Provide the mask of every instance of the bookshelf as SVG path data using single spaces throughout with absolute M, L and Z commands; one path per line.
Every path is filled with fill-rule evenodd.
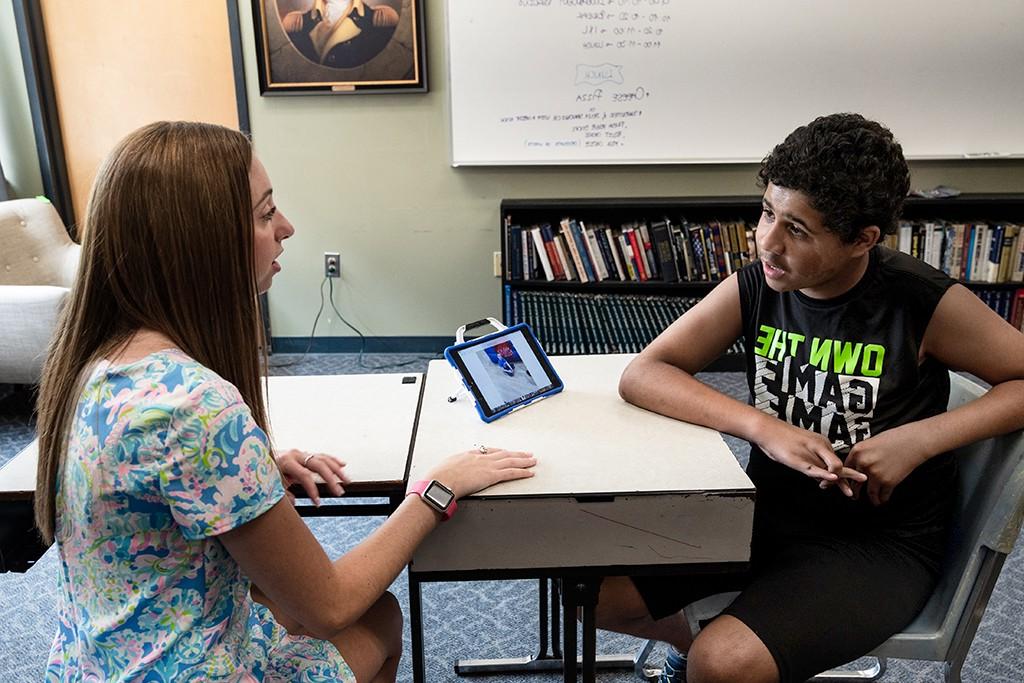
M 752 229 L 760 215 L 760 195 L 711 197 L 591 199 L 508 199 L 501 201 L 501 225 L 503 313 L 506 324 L 528 321 L 549 354 L 637 352 L 738 266 L 753 259 Z M 967 194 L 945 199 L 907 198 L 902 220 L 911 232 L 936 231 L 934 240 L 949 241 L 945 249 L 935 245 L 927 258 L 952 260 L 953 224 L 978 225 L 1024 224 L 1024 195 L 1020 194 Z M 1024 286 L 1019 280 L 1003 282 L 961 281 L 1008 320 L 1014 317 L 1015 296 Z M 744 367 L 742 339 L 708 370 L 740 370 Z M 572 256 L 571 238 L 581 259 L 585 249 L 591 258 L 588 282 L 579 281 L 579 265 L 588 266 Z M 1013 239 L 1011 258 L 1022 258 L 1024 237 Z M 652 225 L 666 218 L 670 227 L 653 236 Z M 634 229 L 637 244 L 622 238 L 624 226 Z M 915 256 L 925 246 L 924 236 L 913 243 Z M 566 217 L 585 227 L 578 231 L 570 225 L 561 227 Z M 643 258 L 646 279 L 641 281 L 636 261 Z M 663 261 L 667 257 L 675 263 L 675 274 Z M 602 278 L 597 262 L 601 260 L 608 275 Z M 625 263 L 628 252 L 634 266 L 631 273 Z M 891 238 L 891 246 L 898 247 L 899 233 Z M 531 229 L 548 224 L 548 232 Z M 590 228 L 594 239 L 590 240 L 584 228 Z M 539 252 L 544 249 L 548 266 Z M 642 247 L 646 235 L 650 247 Z M 1017 326 L 1024 323 L 1016 313 Z M 645 223 L 645 235 L 638 228 Z

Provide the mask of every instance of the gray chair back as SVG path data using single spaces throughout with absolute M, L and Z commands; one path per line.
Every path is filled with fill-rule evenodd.
M 920 614 L 904 631 L 895 635 L 872 653 L 881 656 L 939 661 L 947 661 L 958 646 L 964 647 L 964 657 L 1006 555 L 1010 552 L 1020 530 L 1024 508 L 1024 432 L 1018 431 L 1008 435 L 987 439 L 958 449 L 958 495 L 947 553 L 939 583 Z M 982 395 L 986 389 L 952 372 L 949 408 L 955 408 Z

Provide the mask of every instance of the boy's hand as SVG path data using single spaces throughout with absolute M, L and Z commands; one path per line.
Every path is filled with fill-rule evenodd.
M 870 502 L 876 506 L 887 502 L 896 486 L 901 482 L 917 467 L 929 458 L 920 448 L 920 439 L 913 438 L 906 426 L 889 430 L 855 444 L 845 462 L 847 467 L 866 475 L 866 481 L 863 485 L 857 484 L 855 493 L 859 493 L 862 486 L 866 489 Z
M 809 477 L 820 480 L 820 485 L 824 488 L 830 485 L 835 485 L 849 498 L 855 494 L 851 484 L 857 484 L 866 480 L 866 475 L 843 463 L 833 450 L 830 443 L 824 436 L 786 423 L 776 418 L 769 418 L 759 431 L 760 437 L 755 442 L 770 458 Z

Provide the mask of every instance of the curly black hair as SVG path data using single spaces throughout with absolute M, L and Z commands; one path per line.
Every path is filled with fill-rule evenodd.
M 846 243 L 852 243 L 864 227 L 876 224 L 884 235 L 893 233 L 910 187 L 910 173 L 900 145 L 889 130 L 880 124 L 853 113 L 840 113 L 820 117 L 792 132 L 763 159 L 758 175 L 759 184 L 765 188 L 769 183 L 805 193 L 813 207 L 823 215 L 825 228 L 835 233 Z

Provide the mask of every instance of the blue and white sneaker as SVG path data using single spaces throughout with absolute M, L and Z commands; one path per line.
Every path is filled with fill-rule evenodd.
M 669 648 L 658 683 L 686 683 L 687 658 L 685 654 L 679 652 L 674 648 Z

